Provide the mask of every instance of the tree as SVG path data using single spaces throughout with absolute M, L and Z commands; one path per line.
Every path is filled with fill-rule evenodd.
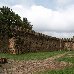
M 23 27 L 27 28 L 28 29 L 32 30 L 32 26 L 34 26 L 29 23 L 31 22 L 28 22 L 27 18 L 23 18 Z
M 13 10 L 9 8 L 5 6 L 6 7 L 2 6 L 4 7 L 0 8 L 0 12 L 2 17 L 0 17 L 0 19 L 2 23 L 2 24 L 6 25 L 7 23 L 8 27 L 13 26 L 20 26 L 18 27 L 22 26 L 22 22 L 21 17 L 17 14 L 16 14 L 12 11 Z
M 27 18 L 23 18 L 23 21 L 22 21 L 20 16 L 19 15 L 14 13 L 15 12 L 11 11 L 13 10 L 5 6 L 4 5 L 1 9 L 0 7 L 0 31 L 1 33 L 6 32 L 9 34 L 7 35 L 11 35 L 11 28 L 14 28 L 15 26 L 20 27 L 26 28 L 32 30 L 32 24 L 31 26 L 30 22 L 28 22 Z

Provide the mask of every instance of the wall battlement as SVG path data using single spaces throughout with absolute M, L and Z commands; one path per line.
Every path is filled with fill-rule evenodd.
M 52 38 L 50 39 L 60 39 L 55 37 L 50 36 L 37 32 L 36 32 L 33 30 L 26 29 L 21 27 L 17 27 L 19 28 L 14 28 L 15 31 L 17 32 L 17 31 L 26 33 L 36 35 L 34 36 L 43 37 L 48 39 Z
M 16 28 L 12 29 L 12 34 L 13 34 L 12 38 L 9 39 L 8 37 L 8 40 L 4 40 L 7 38 L 4 37 L 3 41 L 1 38 L 0 40 L 3 42 L 0 42 L 2 45 L 0 47 L 1 50 L 2 49 L 3 49 L 2 46 L 3 48 L 3 45 L 5 45 L 6 42 L 6 47 L 7 45 L 8 49 L 6 48 L 4 48 L 4 50 L 5 51 L 7 49 L 6 53 L 7 52 L 14 54 L 19 54 L 29 52 L 35 52 L 46 51 L 50 51 L 65 50 L 74 50 L 74 37 L 72 38 L 62 38 L 62 39 L 50 36 L 40 33 L 33 31 L 35 30 L 30 30 L 20 27 L 14 27 Z M 0 50 L 1 53 L 3 51 Z

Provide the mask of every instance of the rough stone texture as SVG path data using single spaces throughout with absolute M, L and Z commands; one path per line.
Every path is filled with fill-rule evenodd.
M 68 39 L 61 39 L 54 37 L 48 36 L 44 34 L 35 32 L 36 31 L 26 29 L 18 28 L 14 28 L 12 32 L 13 33 L 13 37 L 11 38 L 7 37 L 6 35 L 4 36 L 0 36 L 0 52 L 9 52 L 11 54 L 19 54 L 29 52 L 36 52 L 45 51 L 49 51 L 64 50 L 74 50 L 74 37 L 70 39 L 66 38 Z
M 43 51 L 55 51 L 60 49 L 60 39 L 55 37 L 51 37 L 43 34 L 42 33 L 38 33 L 30 30 L 15 30 L 14 35 L 14 37 L 9 40 L 9 45 L 10 43 L 9 48 L 11 52 L 11 53 L 22 54 L 20 53 L 33 52 L 37 52 L 40 51 L 38 52 Z
M 1 36 L 0 34 L 0 52 L 6 53 L 7 51 L 8 53 L 8 49 L 9 41 L 8 36 L 4 35 Z
M 66 50 L 70 50 L 68 51 L 73 50 L 74 50 L 74 37 L 72 38 L 63 39 L 63 48 Z
M 67 53 L 63 53 L 65 54 L 62 54 L 49 58 L 42 60 L 31 60 L 27 61 L 23 60 L 22 61 L 10 60 L 9 58 L 8 63 L 4 64 L 0 67 L 0 74 L 33 74 L 35 72 L 43 71 L 47 70 L 51 70 L 62 69 L 66 67 L 69 67 L 73 65 L 74 64 L 67 62 L 69 63 L 61 61 L 61 62 L 55 61 L 56 58 L 57 60 L 57 58 L 65 56 Z
M 12 39 L 9 39 L 9 51 L 7 51 L 11 54 L 16 54 L 15 48 L 13 47 L 15 47 L 15 43 L 14 38 L 10 38 Z

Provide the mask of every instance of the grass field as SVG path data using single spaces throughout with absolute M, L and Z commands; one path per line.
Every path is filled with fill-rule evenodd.
M 35 73 L 38 74 L 74 74 L 74 51 L 70 51 L 68 54 L 61 58 L 55 59 L 58 61 L 64 61 L 73 63 L 73 66 L 71 67 L 65 68 L 61 70 L 51 70 L 39 72 Z
M 65 56 L 61 58 L 56 59 L 59 61 L 64 61 L 74 63 L 74 51 L 69 52 L 66 56 Z
M 50 70 L 42 72 L 38 72 L 34 74 L 74 74 L 74 65 L 73 67 L 62 69 L 64 70 L 51 70 L 50 72 Z
M 43 52 L 31 53 L 27 53 L 18 55 L 6 54 L 0 53 L 0 57 L 3 57 L 16 60 L 40 60 L 48 58 L 52 56 L 53 56 L 64 53 L 65 52 L 67 51 L 55 51 L 53 52 Z
M 0 57 L 3 57 L 16 60 L 41 60 L 46 59 L 53 56 L 65 53 L 67 51 L 55 51 L 53 52 L 45 52 L 31 53 L 27 53 L 18 55 L 6 54 L 0 53 Z M 38 72 L 34 73 L 36 74 L 74 74 L 74 65 L 73 66 L 65 68 L 61 70 L 50 70 Z M 74 64 L 74 55 L 74 51 L 71 51 L 67 53 L 64 57 L 56 59 L 56 61 L 60 61 L 58 62 L 63 61 L 70 62 Z

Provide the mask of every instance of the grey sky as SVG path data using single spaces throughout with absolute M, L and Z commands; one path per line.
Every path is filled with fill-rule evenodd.
M 8 6 L 13 9 L 14 12 L 18 14 L 23 18 L 23 17 L 27 17 L 29 21 L 30 21 L 33 26 L 33 29 L 38 32 L 41 32 L 48 35 L 59 37 L 68 37 L 66 38 L 71 37 L 74 35 L 74 0 L 0 0 L 0 6 L 2 6 L 4 5 Z

